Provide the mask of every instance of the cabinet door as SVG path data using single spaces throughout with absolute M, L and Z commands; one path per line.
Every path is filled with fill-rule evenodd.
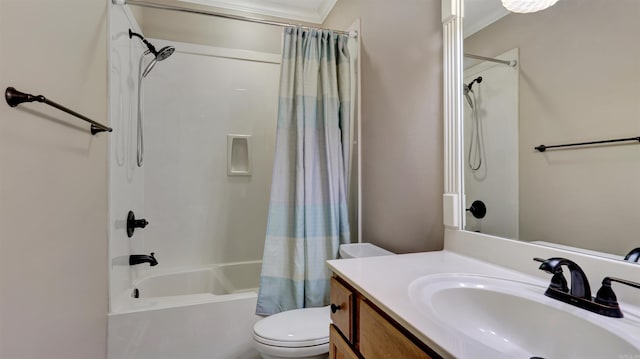
M 329 355 L 329 359 L 358 359 L 357 354 L 353 351 L 349 345 L 342 336 L 337 330 L 334 325 L 330 325 L 330 338 Z
M 330 295 L 332 311 L 331 318 L 333 323 L 347 339 L 349 342 L 353 342 L 353 321 L 352 308 L 353 294 L 351 290 L 343 285 L 335 278 L 331 278 L 330 289 Z
M 358 306 L 359 310 L 359 350 L 363 357 L 367 359 L 433 359 L 428 354 L 419 347 L 411 340 L 396 328 L 365 301 L 359 300 Z

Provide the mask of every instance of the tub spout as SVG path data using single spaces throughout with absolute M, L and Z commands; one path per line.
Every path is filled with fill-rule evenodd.
M 129 260 L 129 264 L 131 265 L 135 265 L 143 263 L 148 263 L 151 265 L 149 266 L 154 266 L 158 264 L 158 263 L 154 256 L 153 252 L 149 254 L 151 255 L 139 255 L 141 254 L 130 255 Z

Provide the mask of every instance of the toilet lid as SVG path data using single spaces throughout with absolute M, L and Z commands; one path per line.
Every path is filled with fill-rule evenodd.
M 257 341 L 267 345 L 286 347 L 301 347 L 319 345 L 324 344 L 329 342 L 330 309 L 328 307 L 298 309 L 287 311 L 272 315 L 256 323 L 254 327 L 254 337 Z

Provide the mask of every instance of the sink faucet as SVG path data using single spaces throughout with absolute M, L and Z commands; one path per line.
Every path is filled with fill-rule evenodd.
M 154 256 L 153 252 L 149 254 L 151 255 L 139 255 L 141 254 L 130 255 L 129 260 L 129 264 L 131 265 L 135 265 L 143 263 L 148 263 L 151 265 L 149 266 L 154 266 L 158 264 L 158 263 Z
M 632 262 L 638 262 L 638 261 L 640 258 L 640 247 L 639 247 L 632 250 L 625 256 L 624 260 Z
M 535 261 L 542 262 L 539 269 L 544 271 L 553 275 L 550 285 L 545 292 L 545 296 L 549 297 L 586 310 L 609 317 L 622 318 L 623 314 L 619 307 L 616 296 L 611 287 L 612 282 L 620 283 L 640 289 L 640 283 L 612 277 L 605 277 L 602 282 L 602 286 L 597 293 L 595 298 L 592 298 L 589 283 L 584 272 L 576 263 L 564 258 L 555 257 L 544 260 L 539 258 L 534 258 Z M 571 286 L 569 290 L 567 287 L 567 283 L 562 273 L 561 266 L 567 266 L 571 274 Z
M 574 297 L 583 298 L 587 300 L 592 300 L 590 286 L 588 280 L 583 270 L 574 262 L 565 258 L 556 257 L 545 260 L 540 258 L 534 258 L 534 260 L 542 263 L 539 268 L 541 270 L 554 275 L 549 288 L 567 293 L 567 284 L 562 273 L 562 266 L 567 266 L 570 272 L 571 280 L 570 295 Z

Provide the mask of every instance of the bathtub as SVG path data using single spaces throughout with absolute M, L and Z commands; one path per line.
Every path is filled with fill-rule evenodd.
M 143 359 L 147 358 L 186 359 L 233 359 L 256 359 L 260 357 L 253 347 L 252 327 L 261 317 L 255 315 L 261 261 L 252 261 L 173 270 L 147 270 L 126 292 L 121 294 L 113 305 L 108 320 L 108 359 Z

